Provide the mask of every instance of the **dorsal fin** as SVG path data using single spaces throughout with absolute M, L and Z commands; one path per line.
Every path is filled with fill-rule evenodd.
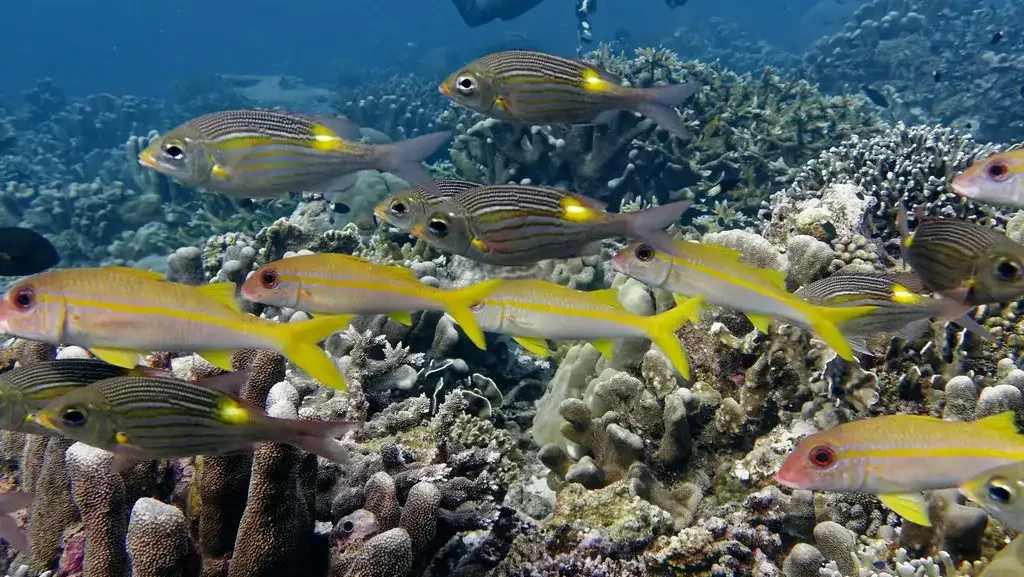
M 985 428 L 1002 434 L 1015 435 L 1020 434 L 1015 422 L 1015 411 L 1006 411 L 1001 413 L 980 419 L 974 423 Z
M 159 272 L 130 267 L 107 267 L 110 269 L 126 274 L 143 278 L 147 278 L 155 280 L 167 280 L 164 274 Z
M 241 311 L 240 305 L 236 296 L 236 287 L 234 283 L 230 282 L 220 282 L 196 286 L 197 291 L 228 306 L 236 311 Z

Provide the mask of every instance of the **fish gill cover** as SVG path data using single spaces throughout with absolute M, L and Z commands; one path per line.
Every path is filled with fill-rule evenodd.
M 868 0 L 557 2 L 553 0 L 290 4 L 265 2 L 156 9 L 145 27 L 96 5 L 8 7 L 12 59 L 0 87 L 0 275 L 0 467 L 0 567 L 9 575 L 159 576 L 504 577 L 574 576 L 853 577 L 1024 575 L 1020 426 L 1024 424 L 1024 323 L 1024 215 L 1018 165 L 1024 139 L 1024 3 L 1008 1 Z M 92 18 L 123 34 L 86 34 Z

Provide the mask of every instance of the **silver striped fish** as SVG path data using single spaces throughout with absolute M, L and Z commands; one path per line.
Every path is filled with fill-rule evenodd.
M 354 184 L 357 171 L 372 169 L 394 173 L 411 183 L 436 192 L 436 184 L 421 162 L 451 137 L 449 132 L 437 132 L 387 145 L 369 145 L 361 143 L 358 126 L 345 119 L 276 110 L 228 110 L 194 118 L 154 140 L 139 156 L 139 163 L 188 185 L 243 198 L 255 198 L 279 196 L 291 192 L 321 192 L 334 201 Z
M 376 206 L 373 214 L 379 219 L 403 231 L 407 232 L 419 221 L 428 215 L 434 206 L 472 188 L 476 188 L 484 185 L 480 183 L 457 179 L 440 179 L 436 181 L 438 193 L 431 192 L 420 187 L 414 187 L 390 196 Z
M 333 439 L 359 427 L 358 422 L 293 420 L 269 417 L 259 408 L 219 389 L 237 390 L 248 375 L 231 373 L 215 379 L 215 383 L 193 383 L 169 377 L 118 377 L 103 380 L 65 394 L 34 414 L 34 421 L 67 437 L 100 448 L 129 459 L 171 459 L 199 455 L 221 455 L 250 449 L 262 442 L 287 443 L 336 462 L 348 462 L 347 451 Z
M 458 104 L 499 120 L 521 124 L 601 124 L 610 122 L 620 110 L 635 111 L 653 120 L 657 125 L 680 138 L 688 140 L 692 138 L 674 106 L 679 106 L 699 90 L 700 85 L 697 81 L 651 88 L 636 88 L 623 86 L 621 79 L 607 71 L 586 62 L 534 51 L 513 50 L 493 53 L 468 64 L 448 77 L 439 87 L 441 93 Z
M 606 203 L 558 188 L 520 185 L 495 185 L 474 188 L 436 205 L 433 212 L 412 227 L 409 232 L 438 248 L 480 262 L 498 265 L 531 265 L 543 259 L 569 258 L 599 252 L 602 239 L 617 237 L 633 238 L 661 247 L 674 248 L 674 242 L 664 229 L 677 221 L 690 205 L 690 201 L 681 201 L 632 213 L 608 213 Z
M 918 225 L 912 235 L 908 230 L 906 212 L 901 203 L 898 214 L 903 259 L 921 279 L 928 289 L 951 299 L 974 306 L 983 304 L 1014 301 L 1024 296 L 1024 246 L 1007 238 L 1005 234 L 998 230 L 958 219 L 925 217 L 921 208 L 917 210 Z
M 164 372 L 142 366 L 130 369 L 110 364 L 98 359 L 61 359 L 25 364 L 0 374 L 0 429 L 36 434 L 53 435 L 54 431 L 26 421 L 26 417 L 43 407 L 54 399 L 98 381 L 114 377 L 130 375 L 158 375 Z
M 817 305 L 831 307 L 874 306 L 875 310 L 866 315 L 841 322 L 839 327 L 853 349 L 861 354 L 871 354 L 866 342 L 868 336 L 882 333 L 895 335 L 908 340 L 916 340 L 925 335 L 930 327 L 931 319 L 950 320 L 988 340 L 995 340 L 992 335 L 966 314 L 972 307 L 949 299 L 932 297 L 921 293 L 928 292 L 915 274 L 836 274 L 809 284 L 796 291 L 795 295 Z

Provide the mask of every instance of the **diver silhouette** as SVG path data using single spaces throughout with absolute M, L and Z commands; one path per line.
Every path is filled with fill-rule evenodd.
M 477 27 L 488 23 L 496 19 L 506 21 L 515 19 L 541 3 L 544 0 L 452 0 L 464 22 L 470 27 Z M 577 0 L 577 13 L 590 14 L 596 10 L 596 0 Z M 665 0 L 666 4 L 673 8 L 684 5 L 688 0 Z

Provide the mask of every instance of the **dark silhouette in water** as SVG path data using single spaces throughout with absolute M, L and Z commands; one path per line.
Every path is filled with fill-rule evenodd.
M 541 3 L 544 0 L 452 0 L 465 23 L 470 27 L 477 27 L 490 22 L 496 19 L 507 20 L 515 19 Z
M 24 276 L 38 273 L 54 266 L 60 261 L 60 257 L 55 247 L 43 236 L 29 229 L 18 227 L 0 227 L 0 276 Z

